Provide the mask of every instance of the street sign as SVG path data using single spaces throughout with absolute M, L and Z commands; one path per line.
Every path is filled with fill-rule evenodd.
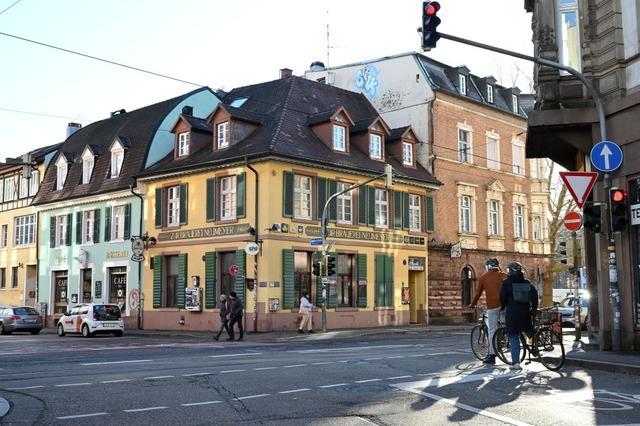
M 582 225 L 582 215 L 576 211 L 572 211 L 567 213 L 564 217 L 564 224 L 567 229 L 572 232 L 578 231 Z
M 233 276 L 237 275 L 239 272 L 239 268 L 236 264 L 232 264 L 229 268 L 229 274 Z
M 257 243 L 253 242 L 248 242 L 245 246 L 244 250 L 246 254 L 254 256 L 258 254 L 259 250 L 259 246 Z
M 621 148 L 613 142 L 609 141 L 602 141 L 593 146 L 590 155 L 590 160 L 594 167 L 600 171 L 605 173 L 613 171 L 617 169 L 621 166 L 623 159 L 623 154 Z
M 323 240 L 321 239 L 323 238 L 317 238 L 315 239 L 311 239 L 310 242 L 311 245 L 314 246 L 322 245 Z
M 640 204 L 634 204 L 630 206 L 631 225 L 640 225 Z
M 569 172 L 561 172 L 559 173 L 569 192 L 579 208 L 582 208 L 592 189 L 598 177 L 598 172 L 583 172 L 571 171 Z

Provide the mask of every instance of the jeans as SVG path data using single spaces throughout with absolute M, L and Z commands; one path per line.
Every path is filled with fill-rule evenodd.
M 518 364 L 520 361 L 520 332 L 513 333 L 509 333 L 509 341 L 511 354 L 512 364 Z M 525 332 L 529 338 L 533 338 L 533 331 Z
M 234 325 L 238 325 L 239 332 L 240 334 L 239 339 L 243 339 L 244 330 L 243 329 L 242 320 L 242 316 L 240 317 L 232 317 L 230 320 L 229 324 L 230 338 L 234 340 Z
M 489 345 L 488 354 L 491 355 L 495 355 L 495 351 L 493 345 L 493 338 L 496 330 L 500 312 L 501 307 L 497 307 L 499 308 L 487 309 L 486 323 L 488 330 Z
M 226 331 L 230 339 L 232 334 L 231 332 L 228 325 L 228 320 L 225 318 L 221 318 L 221 324 L 218 332 L 216 336 L 216 340 L 219 339 L 223 331 Z

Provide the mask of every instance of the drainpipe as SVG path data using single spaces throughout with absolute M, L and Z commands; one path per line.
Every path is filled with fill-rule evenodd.
M 139 303 L 137 315 L 137 328 L 141 330 L 143 326 L 143 321 L 142 312 L 143 308 L 142 291 L 143 290 L 141 286 L 142 278 L 142 272 L 143 262 L 138 262 L 138 285 Z M 134 177 L 134 183 L 130 185 L 130 190 L 132 194 L 140 199 L 140 209 L 139 230 L 139 234 L 142 235 L 143 220 L 144 214 L 144 200 L 142 196 L 134 191 L 134 188 L 137 187 L 137 179 L 138 178 Z
M 248 159 L 249 158 L 245 157 L 245 163 L 246 167 L 254 173 L 255 177 L 255 187 L 254 216 L 255 220 L 254 227 L 255 231 L 254 240 L 255 244 L 259 244 L 259 238 L 258 233 L 260 228 L 258 221 L 258 211 L 259 189 L 259 175 L 257 171 L 248 163 Z M 253 325 L 253 329 L 254 333 L 257 333 L 257 296 L 259 285 L 257 278 L 258 278 L 258 261 L 257 254 L 254 258 L 254 278 L 255 282 L 254 289 L 254 304 Z

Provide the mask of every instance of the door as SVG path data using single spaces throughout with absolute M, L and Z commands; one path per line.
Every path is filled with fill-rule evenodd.
M 81 269 L 82 285 L 82 303 L 92 303 L 92 269 Z
M 36 302 L 36 279 L 37 269 L 36 265 L 26 265 L 25 295 L 24 296 L 26 306 L 33 307 Z
M 55 294 L 54 303 L 54 314 L 60 314 L 64 313 L 67 309 L 68 303 L 68 276 L 67 271 L 55 271 L 54 274 L 54 278 L 53 283 L 55 288 L 54 296 Z
M 416 283 L 416 279 L 417 273 L 413 271 L 409 271 L 409 296 L 410 318 L 410 322 L 413 324 L 418 323 L 418 289 Z

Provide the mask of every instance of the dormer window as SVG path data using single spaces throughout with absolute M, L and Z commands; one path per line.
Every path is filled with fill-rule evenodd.
M 111 153 L 111 161 L 110 178 L 116 178 L 120 175 L 124 158 L 124 148 L 118 141 L 112 146 Z
M 68 166 L 65 158 L 61 155 L 56 163 L 56 183 L 55 190 L 62 190 L 66 181 Z
M 382 159 L 382 137 L 377 134 L 370 134 L 369 142 L 370 157 L 374 159 Z
M 518 96 L 514 94 L 512 96 L 512 110 L 514 114 L 518 114 L 519 113 Z
M 461 74 L 459 76 L 459 90 L 461 94 L 467 94 L 467 85 L 466 76 Z
M 187 131 L 178 135 L 178 157 L 183 157 L 189 155 L 190 135 Z
M 412 166 L 414 165 L 413 161 L 414 157 L 413 152 L 413 144 L 405 142 L 404 141 L 402 145 L 403 161 L 403 165 Z
M 89 149 L 85 149 L 85 151 L 82 156 L 83 171 L 82 178 L 82 184 L 88 184 L 92 176 L 94 165 L 94 157 Z
M 494 89 L 492 85 L 488 84 L 487 87 L 487 101 L 490 103 L 494 103 Z
M 229 120 L 221 123 L 217 124 L 216 128 L 217 138 L 217 149 L 226 148 L 229 146 Z
M 337 151 L 346 152 L 346 127 L 339 125 L 333 124 L 333 149 Z

